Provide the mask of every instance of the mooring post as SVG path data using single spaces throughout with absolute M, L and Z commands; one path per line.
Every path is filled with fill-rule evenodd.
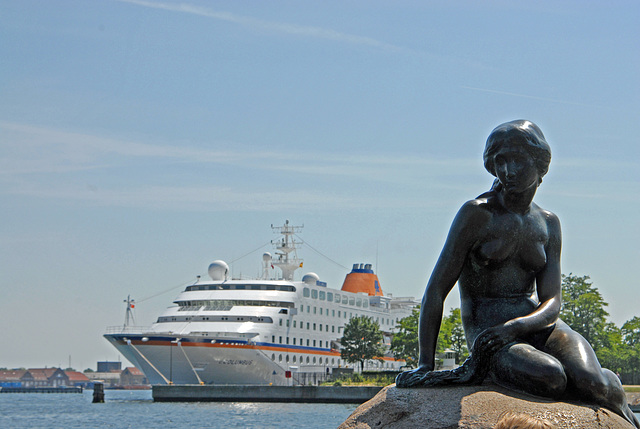
M 96 383 L 98 382 L 94 383 L 93 398 L 93 403 L 104 403 L 104 388 L 103 383 Z

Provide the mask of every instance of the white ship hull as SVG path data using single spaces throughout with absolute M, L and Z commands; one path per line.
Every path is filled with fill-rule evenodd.
M 280 385 L 286 378 L 282 368 L 275 364 L 259 350 L 250 346 L 217 346 L 212 345 L 194 346 L 174 343 L 147 345 L 138 341 L 135 348 L 123 341 L 108 338 L 126 358 L 146 374 L 151 384 L 166 384 L 167 382 L 179 384 L 269 384 Z
M 324 379 L 341 360 L 339 352 L 335 350 L 322 352 L 305 350 L 301 348 L 291 348 L 251 345 L 236 343 L 221 344 L 181 342 L 171 342 L 168 338 L 142 341 L 138 335 L 122 334 L 109 334 L 105 336 L 128 360 L 145 373 L 151 384 L 220 384 L 275 385 L 314 384 Z M 403 362 L 387 357 L 387 370 L 399 367 Z M 283 356 L 282 363 L 278 363 L 279 356 Z

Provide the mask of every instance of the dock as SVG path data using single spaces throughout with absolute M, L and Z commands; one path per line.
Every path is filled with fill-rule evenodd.
M 279 386 L 257 385 L 155 385 L 151 387 L 154 402 L 284 402 L 307 403 L 351 403 L 358 404 L 366 402 L 375 396 L 384 387 L 380 386 Z
M 83 393 L 83 387 L 0 387 L 0 393 Z
M 307 403 L 347 403 L 360 404 L 372 399 L 384 386 L 277 386 L 255 385 L 155 385 L 151 387 L 154 402 L 284 402 Z M 640 392 L 627 392 L 628 403 L 633 412 L 640 412 Z

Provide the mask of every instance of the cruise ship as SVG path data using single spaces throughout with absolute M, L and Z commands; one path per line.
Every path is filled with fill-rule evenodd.
M 265 252 L 262 257 L 263 273 L 261 279 L 247 280 L 231 278 L 228 265 L 220 260 L 211 263 L 208 270 L 210 280 L 199 279 L 184 289 L 150 327 L 131 326 L 128 319 L 134 303 L 127 299 L 127 317 L 124 325 L 108 328 L 104 336 L 128 360 L 143 372 L 152 384 L 259 384 L 286 385 L 315 384 L 339 368 L 352 368 L 359 372 L 359 364 L 352 364 L 340 358 L 340 341 L 346 324 L 351 317 L 368 316 L 379 323 L 387 350 L 397 322 L 410 314 L 418 303 L 413 297 L 399 298 L 384 294 L 371 264 L 354 264 L 351 272 L 347 274 L 341 289 L 329 288 L 316 273 L 305 273 L 299 281 L 294 281 L 294 272 L 304 266 L 296 253 L 302 242 L 295 240 L 302 227 L 290 225 L 288 220 L 283 226 L 270 226 L 280 237 L 274 241 L 275 256 Z M 367 361 L 365 370 L 396 370 L 405 364 L 388 353 L 380 360 Z

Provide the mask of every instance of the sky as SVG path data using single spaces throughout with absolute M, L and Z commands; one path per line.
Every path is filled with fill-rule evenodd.
M 563 274 L 588 275 L 609 304 L 610 320 L 619 325 L 639 314 L 640 283 L 634 268 L 640 259 L 640 143 L 635 128 L 640 120 L 640 3 L 633 1 L 294 1 L 0 0 L 0 367 L 72 366 L 77 369 L 95 368 L 97 361 L 122 359 L 102 336 L 107 327 L 124 323 L 126 296 L 136 299 L 135 317 L 137 325 L 150 325 L 186 285 L 207 274 L 208 263 L 219 258 L 230 264 L 234 277 L 259 276 L 262 252 L 271 251 L 272 224 L 305 225 L 299 235 L 304 266 L 295 277 L 314 271 L 331 287 L 339 288 L 353 263 L 373 263 L 385 293 L 420 298 L 459 206 L 489 189 L 493 179 L 483 168 L 482 153 L 487 136 L 499 123 L 527 118 L 541 127 L 553 152 L 550 169 L 536 195 L 535 203 L 559 215 L 563 230 Z M 455 287 L 447 301 L 446 309 L 460 305 Z

